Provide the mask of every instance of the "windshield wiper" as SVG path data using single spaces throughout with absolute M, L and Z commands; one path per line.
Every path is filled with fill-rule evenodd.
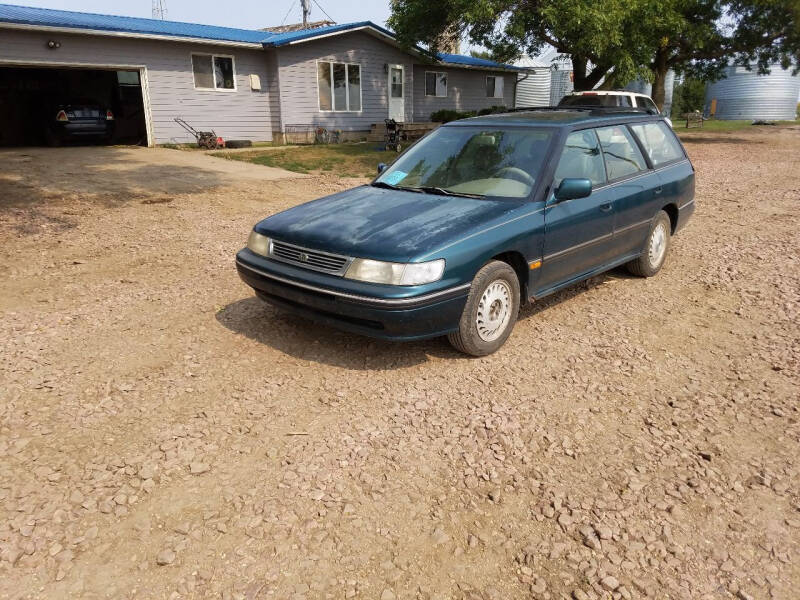
M 381 181 L 371 183 L 371 186 L 395 190 L 408 191 L 419 193 L 423 193 L 420 188 L 408 187 L 400 186 Z
M 421 186 L 423 187 L 414 188 L 427 193 L 448 196 L 453 196 L 471 198 L 480 199 L 485 198 L 486 195 L 457 192 L 434 186 Z

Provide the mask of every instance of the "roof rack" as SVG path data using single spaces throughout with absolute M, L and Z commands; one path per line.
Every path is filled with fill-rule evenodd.
M 592 115 L 597 115 L 621 113 L 635 113 L 655 115 L 661 114 L 653 109 L 641 107 L 606 107 L 586 105 L 571 105 L 569 106 L 525 107 L 517 107 L 509 109 L 505 112 L 553 111 L 557 110 L 570 111 L 583 111 L 588 112 Z

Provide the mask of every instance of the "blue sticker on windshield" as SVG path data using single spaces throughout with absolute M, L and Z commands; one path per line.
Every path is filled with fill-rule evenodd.
M 396 185 L 401 181 L 407 176 L 407 172 L 397 171 L 393 171 L 384 178 L 384 181 L 392 185 Z

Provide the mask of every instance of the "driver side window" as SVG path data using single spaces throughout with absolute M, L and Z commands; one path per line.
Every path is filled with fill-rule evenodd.
M 589 178 L 594 187 L 605 183 L 605 169 L 602 155 L 597 137 L 594 130 L 585 130 L 571 133 L 567 139 L 554 175 L 554 186 L 558 187 L 564 178 Z

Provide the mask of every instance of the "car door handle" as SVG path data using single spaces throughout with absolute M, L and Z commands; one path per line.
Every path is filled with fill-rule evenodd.
M 610 203 L 608 204 L 604 204 L 600 206 L 600 210 L 603 212 L 608 212 L 612 209 L 612 205 Z
M 659 187 L 654 190 L 654 194 L 656 194 L 657 195 L 662 193 L 663 189 L 662 187 Z

